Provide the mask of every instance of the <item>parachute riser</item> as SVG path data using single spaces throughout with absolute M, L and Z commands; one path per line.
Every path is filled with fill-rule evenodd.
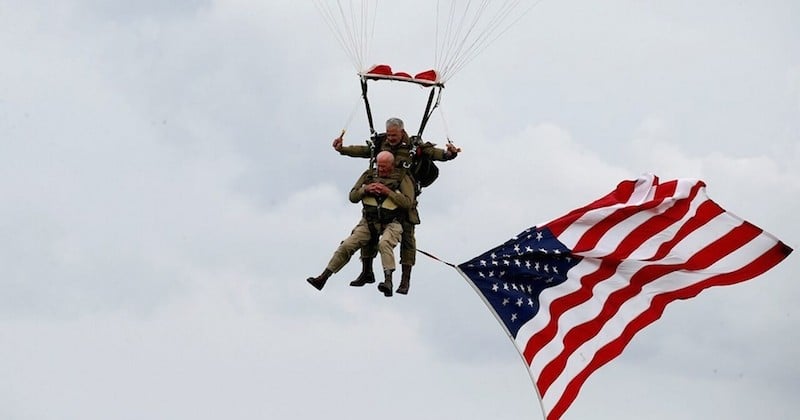
M 443 85 L 438 85 L 433 87 L 429 95 L 425 110 L 424 112 L 417 135 L 421 140 L 422 134 L 433 112 L 440 104 Z M 434 96 L 436 100 L 434 104 Z
M 368 95 L 368 89 L 367 80 L 364 76 L 360 76 L 360 81 L 362 93 L 362 97 L 364 101 L 366 113 L 367 115 L 371 136 L 374 136 L 376 133 L 374 126 L 373 118 L 369 102 Z
M 361 75 L 360 80 L 361 88 L 370 131 L 370 137 L 367 141 L 367 144 L 370 149 L 369 169 L 372 170 L 375 166 L 376 153 L 375 149 L 376 149 L 374 140 L 376 139 L 377 133 L 374 128 L 374 123 L 368 96 L 368 92 L 367 79 Z

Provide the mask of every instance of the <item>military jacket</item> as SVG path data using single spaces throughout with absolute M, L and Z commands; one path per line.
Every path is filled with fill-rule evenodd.
M 369 219 L 375 210 L 380 207 L 381 219 L 392 219 L 396 217 L 404 218 L 410 209 L 415 206 L 415 195 L 413 181 L 396 167 L 388 177 L 379 177 L 376 170 L 365 170 L 351 189 L 349 196 L 350 201 L 354 203 L 361 201 L 364 207 L 364 215 Z M 365 192 L 365 186 L 374 182 L 378 182 L 387 186 L 392 191 L 385 197 L 375 197 Z M 384 222 L 388 220 L 380 220 Z

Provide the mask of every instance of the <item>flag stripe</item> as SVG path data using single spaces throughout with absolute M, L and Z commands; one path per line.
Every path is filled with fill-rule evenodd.
M 552 342 L 559 330 L 558 325 L 561 316 L 570 308 L 588 302 L 592 297 L 592 286 L 611 277 L 615 272 L 619 262 L 608 260 L 601 260 L 597 270 L 581 278 L 580 283 L 581 287 L 572 293 L 560 297 L 552 302 L 549 306 L 550 319 L 546 326 L 534 334 L 528 339 L 523 353 L 530 366 L 533 362 L 534 356 L 546 345 Z
M 555 337 L 555 332 L 560 329 L 558 325 L 561 314 L 592 299 L 592 291 L 597 284 L 612 277 L 615 273 L 620 260 L 628 256 L 620 252 L 610 253 L 618 258 L 601 260 L 598 271 L 587 276 L 580 278 L 581 289 L 574 293 L 563 296 L 551 304 L 548 311 L 551 315 L 548 326 L 531 338 L 530 343 L 525 349 L 526 360 L 531 360 L 532 356 Z M 634 248 L 636 243 L 640 245 L 635 248 L 641 248 L 641 244 L 652 237 L 641 238 L 633 234 L 617 245 L 617 249 L 626 248 Z M 690 210 L 696 202 L 692 201 L 680 206 L 674 206 L 668 210 L 672 212 L 667 217 L 677 217 L 682 210 Z M 700 199 L 697 193 L 702 186 L 698 186 L 690 196 Z M 645 230 L 651 229 L 648 225 L 643 225 Z M 684 237 L 690 231 L 683 231 Z M 650 223 L 659 223 L 655 221 Z
M 751 261 L 769 250 L 775 242 L 763 234 L 745 247 L 739 250 L 702 272 L 680 271 L 672 273 L 647 285 L 639 297 L 625 303 L 613 321 L 606 324 L 602 332 L 583 345 L 570 359 L 567 367 L 557 381 L 544 396 L 543 403 L 550 407 L 566 388 L 570 380 L 584 369 L 590 360 L 582 355 L 593 355 L 610 341 L 621 335 L 625 325 L 631 322 L 651 305 L 651 297 L 690 287 L 694 284 L 715 276 L 722 272 L 735 272 L 748 264 L 741 265 L 740 261 Z
M 664 191 L 673 191 L 677 188 L 678 194 L 669 200 L 662 198 L 663 193 L 658 192 L 659 185 L 652 188 L 646 185 L 637 185 L 638 189 L 628 202 L 618 203 L 612 206 L 592 209 L 571 220 L 561 219 L 560 232 L 557 236 L 559 240 L 574 253 L 579 253 L 584 256 L 607 257 L 603 252 L 608 246 L 588 246 L 594 244 L 599 244 L 600 238 L 616 238 L 621 235 L 620 231 L 628 231 L 632 228 L 644 222 L 647 218 L 659 213 L 687 199 L 696 197 L 702 189 L 702 184 L 697 190 L 692 187 L 697 183 L 681 183 L 679 187 L 671 187 L 669 183 L 664 187 Z
M 571 380 L 556 404 L 548 411 L 547 420 L 558 420 L 576 398 L 581 387 L 592 373 L 619 355 L 630 342 L 635 334 L 661 317 L 667 305 L 672 302 L 679 299 L 688 299 L 696 296 L 705 289 L 715 286 L 730 285 L 751 279 L 762 274 L 783 260 L 792 250 L 780 241 L 770 249 L 749 264 L 734 272 L 717 275 L 706 280 L 672 292 L 659 295 L 653 298 L 650 308 L 630 322 L 619 337 L 607 344 L 597 352 L 589 364 Z
M 550 312 L 547 310 L 540 310 L 538 314 L 534 317 L 519 330 L 515 340 L 518 347 L 523 350 L 523 355 L 528 365 L 531 365 L 531 360 L 535 351 L 527 348 L 533 348 L 532 343 L 538 342 L 539 339 L 548 340 L 553 337 L 543 338 L 546 333 L 545 329 L 550 323 Z M 563 294 L 567 294 L 578 292 L 581 288 L 581 284 L 577 281 L 568 281 L 557 287 L 544 290 L 540 296 L 540 303 L 542 308 L 546 308 L 552 305 L 552 302 Z M 602 260 L 591 259 L 583 261 L 570 271 L 570 274 L 578 278 L 588 275 L 598 270 Z M 531 337 L 539 331 L 539 338 Z M 551 334 L 555 335 L 556 331 L 554 328 Z
M 546 393 L 548 388 L 563 370 L 569 357 L 587 341 L 597 335 L 605 325 L 627 301 L 641 295 L 643 287 L 648 283 L 675 271 L 697 271 L 705 269 L 737 249 L 746 244 L 761 233 L 760 229 L 753 229 L 753 226 L 744 224 L 720 238 L 694 255 L 686 263 L 676 264 L 669 264 L 647 265 L 633 275 L 629 285 L 610 294 L 604 302 L 600 315 L 590 321 L 574 327 L 566 334 L 563 340 L 563 351 L 548 364 L 541 374 L 537 383 L 542 394 Z
M 581 355 L 586 354 L 590 355 L 597 351 L 605 340 L 615 337 L 617 333 L 614 329 L 629 322 L 645 308 L 640 310 L 634 309 L 640 306 L 652 296 L 662 293 L 681 288 L 722 272 L 728 272 L 740 269 L 741 265 L 755 258 L 773 245 L 776 241 L 765 234 L 760 236 L 755 240 L 726 257 L 720 260 L 705 270 L 697 271 L 681 271 L 673 272 L 644 286 L 641 293 L 635 298 L 625 302 L 615 316 L 603 326 L 603 330 L 573 353 L 570 359 L 569 365 L 559 377 L 560 382 L 581 370 L 582 366 L 575 366 L 584 364 L 587 360 Z M 562 347 L 552 349 L 546 349 L 537 356 L 545 360 L 555 358 Z M 578 325 L 573 323 L 563 327 L 563 331 L 569 331 L 572 325 Z M 597 301 L 602 302 L 606 296 L 598 296 Z M 584 308 L 577 308 L 576 312 L 589 311 Z M 541 370 L 535 371 L 532 364 L 531 371 L 539 375 Z M 562 384 L 554 387 L 560 390 L 566 384 Z M 549 389 L 551 395 L 559 392 Z M 630 264 L 643 264 L 640 262 L 630 262 Z
M 681 224 L 677 232 L 673 238 L 661 244 L 657 252 L 650 258 L 646 261 L 657 261 L 666 258 L 673 250 L 679 242 L 702 227 L 702 226 L 726 212 L 723 209 L 711 200 L 707 200 L 700 205 L 695 215 L 691 219 L 687 220 Z
M 611 214 L 595 223 L 580 238 L 574 246 L 565 242 L 565 245 L 571 248 L 574 253 L 581 253 L 597 251 L 599 241 L 614 228 L 625 222 L 630 218 L 635 216 L 646 217 L 651 216 L 646 210 L 653 210 L 660 206 L 668 197 L 664 194 L 674 194 L 677 184 L 674 182 L 668 184 L 659 186 L 652 200 L 646 202 L 639 205 L 631 206 L 627 206 L 614 210 Z M 672 203 L 666 203 L 671 206 Z M 633 225 L 639 225 L 634 222 Z
M 572 211 L 568 214 L 546 224 L 555 236 L 560 237 L 561 233 L 573 222 L 589 211 L 600 208 L 609 207 L 622 204 L 627 203 L 642 184 L 636 180 L 628 180 L 620 183 L 616 190 L 588 205 Z
M 680 222 L 689 215 L 692 215 L 691 211 L 696 210 L 698 202 L 696 199 L 701 189 L 701 185 L 694 185 L 688 195 L 688 200 L 681 200 L 672 204 L 671 206 L 660 214 L 651 218 L 644 223 L 632 229 L 625 239 L 614 250 L 603 258 L 624 259 L 643 253 L 651 255 L 650 248 L 644 244 L 652 242 L 654 236 L 664 237 L 670 234 L 668 229 L 675 224 Z M 710 202 L 706 200 L 703 202 Z

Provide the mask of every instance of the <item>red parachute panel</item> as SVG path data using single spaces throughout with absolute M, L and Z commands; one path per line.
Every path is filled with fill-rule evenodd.
M 366 71 L 359 73 L 362 76 L 371 80 L 392 80 L 401 81 L 419 84 L 425 86 L 442 86 L 442 84 L 439 80 L 439 74 L 433 69 L 421 72 L 413 76 L 409 73 L 405 72 L 394 72 L 389 65 L 379 64 L 380 65 L 375 65 Z

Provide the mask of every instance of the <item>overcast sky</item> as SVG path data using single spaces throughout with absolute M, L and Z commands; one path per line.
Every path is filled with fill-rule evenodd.
M 367 134 L 356 73 L 311 2 L 248 0 L 62 0 L 0 0 L 0 418 L 7 419 L 435 419 L 542 419 L 538 401 L 520 357 L 487 308 L 454 269 L 420 255 L 409 295 L 386 298 L 373 287 L 347 287 L 361 268 L 356 258 L 318 293 L 304 279 L 319 273 L 361 214 L 346 195 L 367 162 L 339 156 L 329 144 L 346 124 L 346 144 L 362 144 Z M 533 225 L 551 220 L 612 190 L 618 182 L 650 171 L 662 179 L 703 178 L 710 198 L 796 248 L 800 243 L 800 5 L 796 0 L 724 1 L 544 0 L 446 84 L 442 105 L 426 132 L 429 140 L 441 143 L 446 134 L 464 150 L 457 160 L 441 164 L 441 178 L 420 197 L 419 247 L 454 263 L 462 263 Z M 695 299 L 670 304 L 661 319 L 637 335 L 622 355 L 592 375 L 563 419 L 794 419 L 800 417 L 800 311 L 797 254 L 751 282 L 706 291 Z M 431 66 L 430 32 L 435 24 L 428 0 L 381 5 L 370 61 L 415 73 Z M 414 86 L 388 82 L 371 91 L 376 121 L 397 115 L 416 127 L 428 92 Z

